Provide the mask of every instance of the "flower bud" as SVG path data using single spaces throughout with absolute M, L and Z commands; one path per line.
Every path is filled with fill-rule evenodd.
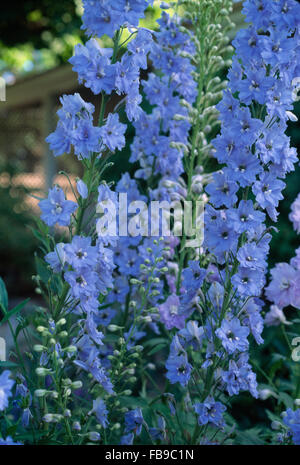
M 131 279 L 130 280 L 130 284 L 136 285 L 139 284 L 143 284 L 143 282 L 137 279 L 133 278 Z
M 39 352 L 43 352 L 47 348 L 41 345 L 35 344 L 37 345 L 34 345 L 33 349 L 35 350 L 33 351 Z
M 148 369 L 152 371 L 154 371 L 156 368 L 154 364 L 152 363 L 148 363 L 147 366 Z
M 100 441 L 101 437 L 99 433 L 95 431 L 91 432 L 89 432 L 88 435 L 89 440 L 93 442 L 97 442 Z
M 73 382 L 72 381 L 71 388 L 76 390 L 78 389 L 81 389 L 83 385 L 82 381 L 78 380 Z
M 45 396 L 47 392 L 47 390 L 43 389 L 38 389 L 34 391 L 34 395 L 38 398 L 41 398 Z
M 120 423 L 116 423 L 112 426 L 111 430 L 115 430 L 116 428 L 116 430 L 120 429 L 121 426 Z
M 274 430 L 280 430 L 282 426 L 280 422 L 278 421 L 272 421 L 271 424 L 271 428 Z
M 67 337 L 68 336 L 68 332 L 67 331 L 64 331 L 60 332 L 58 336 L 61 337 Z
M 110 324 L 112 325 L 108 325 L 108 327 L 107 327 L 109 331 L 114 332 L 118 331 L 122 329 L 123 328 L 119 326 L 114 324 Z
M 121 395 L 128 396 L 130 396 L 132 393 L 133 392 L 129 389 L 126 390 L 125 389 Z
M 72 426 L 72 429 L 75 431 L 81 431 L 81 426 L 79 422 L 77 421 L 75 421 Z
M 37 331 L 42 333 L 42 332 L 46 331 L 46 328 L 42 326 L 38 326 L 37 329 Z
M 77 352 L 77 347 L 75 346 L 69 346 L 64 349 L 67 353 L 68 353 L 72 354 Z
M 50 373 L 51 373 L 51 370 L 49 369 L 47 369 L 43 367 L 38 367 L 37 369 L 36 367 L 36 371 L 35 369 L 37 375 L 40 376 L 45 376 Z

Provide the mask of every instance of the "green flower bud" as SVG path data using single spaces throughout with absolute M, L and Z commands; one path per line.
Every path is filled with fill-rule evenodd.
M 38 398 L 41 398 L 45 396 L 47 392 L 47 390 L 43 389 L 38 389 L 34 391 L 34 395 Z
M 101 437 L 99 433 L 95 431 L 88 433 L 88 437 L 92 442 L 96 442 L 100 441 Z
M 108 325 L 108 327 L 107 327 L 109 331 L 114 332 L 118 331 L 122 329 L 123 329 L 123 328 L 114 324 L 110 324 L 112 325 Z
M 43 367 L 38 367 L 37 369 L 36 367 L 36 371 L 35 369 L 37 375 L 43 377 L 41 376 L 45 376 L 50 373 L 51 373 L 51 370 L 49 369 L 47 369 Z
M 76 390 L 78 389 L 81 389 L 83 385 L 82 381 L 78 380 L 73 382 L 72 381 L 71 388 Z
M 33 348 L 34 350 L 34 351 L 38 352 L 42 352 L 47 349 L 46 348 L 45 346 L 36 344 L 36 346 L 35 344 Z

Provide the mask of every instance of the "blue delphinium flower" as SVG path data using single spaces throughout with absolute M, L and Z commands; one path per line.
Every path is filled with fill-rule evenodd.
M 160 304 L 159 309 L 160 317 L 166 328 L 169 330 L 175 327 L 179 329 L 183 328 L 185 323 L 185 316 L 181 314 L 179 310 L 180 306 L 180 300 L 177 295 L 171 294 L 163 304 Z
M 299 235 L 300 233 L 300 195 L 299 193 L 296 199 L 293 203 L 291 207 L 291 211 L 289 215 L 289 219 L 293 224 L 294 229 Z
M 109 0 L 84 0 L 83 3 L 84 11 L 82 21 L 83 19 L 83 24 L 82 28 L 87 31 L 87 35 L 95 35 L 99 37 L 105 34 L 112 38 L 114 34 L 122 25 L 138 26 L 139 20 L 144 16 L 144 12 L 148 5 L 154 2 L 151 0 L 115 0 L 112 2 Z
M 117 0 L 115 3 L 115 9 L 110 6 L 112 4 L 107 0 L 98 0 L 97 2 L 90 0 L 84 0 L 83 5 L 84 11 L 82 19 L 83 24 L 82 28 L 86 30 L 88 35 L 95 35 L 100 37 L 104 34 L 112 37 L 115 31 L 120 27 L 122 23 L 122 19 L 118 13 L 118 9 L 121 11 L 124 3 L 122 0 Z
M 193 349 L 197 351 L 201 346 L 204 338 L 205 336 L 203 327 L 198 325 L 200 324 L 196 321 L 188 321 L 185 328 L 181 329 L 178 333 L 178 335 L 181 342 L 183 338 L 182 346 L 183 344 L 184 348 L 186 346 L 192 345 Z
M 12 387 L 13 387 L 15 382 L 10 378 L 11 374 L 9 370 L 4 370 L 0 376 L 0 411 L 2 411 L 8 407 L 8 400 L 12 395 L 12 391 L 11 393 Z
M 248 354 L 245 353 L 240 355 L 239 359 L 237 361 L 231 360 L 229 362 L 228 370 L 222 370 L 221 377 L 226 387 L 227 392 L 230 396 L 234 395 L 238 395 L 240 391 L 250 391 L 253 397 L 257 398 L 258 397 L 256 376 L 253 372 L 251 366 L 248 362 Z
M 74 236 L 71 243 L 65 245 L 64 250 L 66 257 L 66 261 L 77 271 L 84 267 L 88 268 L 92 268 L 97 264 L 98 253 L 97 248 L 91 245 L 91 238 L 89 237 Z
M 288 408 L 283 419 L 284 424 L 287 426 L 292 437 L 294 444 L 299 445 L 300 445 L 300 409 L 298 409 L 294 411 L 290 408 Z
M 274 78 L 266 75 L 266 71 L 262 67 L 262 69 L 254 71 L 252 70 L 248 71 L 245 79 L 241 80 L 237 87 L 239 94 L 239 98 L 243 103 L 247 104 L 251 104 L 252 101 L 256 101 L 261 104 L 265 103 L 267 92 L 272 86 L 274 82 Z
M 266 267 L 266 263 L 264 250 L 259 247 L 259 244 L 247 243 L 239 249 L 237 254 L 237 258 L 242 268 L 249 268 L 253 270 L 259 270 L 263 271 Z
M 183 280 L 182 284 L 185 289 L 188 290 L 190 289 L 197 290 L 200 288 L 203 282 L 206 275 L 206 270 L 200 267 L 199 261 L 195 260 L 190 260 L 188 263 L 188 267 L 183 270 L 182 274 Z
M 76 183 L 77 190 L 79 194 L 83 199 L 87 199 L 88 195 L 88 188 L 86 184 L 80 179 L 78 179 Z
M 117 149 L 121 150 L 125 144 L 125 139 L 124 134 L 126 130 L 126 125 L 120 123 L 119 118 L 117 114 L 112 114 L 110 113 L 107 119 L 106 123 L 101 129 L 101 135 L 103 144 L 107 146 L 109 150 L 113 152 Z
M 158 419 L 157 422 L 158 426 L 149 428 L 149 433 L 153 441 L 161 440 L 162 442 L 165 438 L 166 440 L 166 423 L 164 418 L 160 415 L 158 415 Z
M 93 105 L 84 101 L 77 92 L 73 95 L 65 95 L 60 98 L 62 106 L 57 112 L 59 120 L 55 131 L 48 136 L 46 140 L 53 151 L 55 156 L 63 155 L 65 153 L 69 153 L 73 144 L 74 150 L 79 159 L 85 158 L 89 158 L 92 152 L 100 153 L 100 128 L 93 125 L 93 114 L 95 109 Z
M 226 171 L 222 171 L 214 174 L 214 182 L 208 185 L 206 189 L 207 193 L 210 195 L 210 199 L 214 206 L 217 207 L 225 206 L 229 208 L 235 204 L 237 200 L 236 194 L 238 190 L 238 184 L 234 181 L 231 180 Z
M 294 267 L 289 264 L 285 263 L 278 263 L 271 271 L 272 278 L 270 284 L 266 288 L 266 295 L 268 299 L 280 308 L 283 308 L 292 305 L 297 308 L 300 308 L 300 288 L 299 286 L 300 270 L 296 270 Z
M 228 221 L 230 221 L 233 228 L 237 233 L 241 233 L 247 231 L 256 230 L 259 225 L 263 222 L 265 218 L 265 214 L 257 210 L 255 210 L 253 204 L 251 200 L 245 201 L 242 200 L 239 204 L 238 208 L 236 209 L 233 208 L 229 210 L 227 215 Z
M 228 221 L 221 219 L 207 225 L 205 229 L 205 238 L 206 244 L 209 248 L 218 258 L 220 263 L 224 262 L 224 253 L 232 251 L 234 253 L 236 250 L 238 243 L 238 233 L 233 229 L 231 224 Z
M 260 271 L 254 270 L 250 268 L 239 267 L 237 272 L 232 278 L 232 283 L 234 287 L 238 292 L 240 296 L 258 296 L 261 294 L 261 290 L 265 282 L 264 272 Z
M 115 310 L 111 308 L 106 308 L 104 309 L 99 311 L 95 316 L 95 320 L 99 326 L 100 325 L 105 326 L 105 327 L 108 326 L 116 314 L 117 313 L 116 310 Z
M 96 293 L 97 291 L 96 282 L 97 284 L 97 274 L 94 272 L 86 268 L 82 268 L 81 270 L 71 271 L 67 271 L 64 276 L 65 280 L 69 283 L 73 294 L 75 298 L 83 298 L 90 295 L 92 293 Z
M 61 272 L 62 270 L 66 268 L 66 256 L 64 250 L 65 244 L 63 243 L 57 243 L 53 252 L 49 252 L 44 258 L 46 262 L 50 265 L 54 272 L 57 273 Z
M 142 69 L 147 69 L 147 56 L 152 48 L 153 44 L 153 40 L 151 32 L 147 30 L 143 29 L 139 29 L 137 33 L 135 38 L 129 42 L 127 49 L 131 52 L 133 56 L 133 60 L 135 65 Z
M 78 359 L 74 362 L 77 366 L 90 373 L 91 373 L 95 380 L 110 394 L 114 394 L 113 386 L 108 376 L 104 367 L 103 367 L 99 358 L 99 353 L 98 349 L 94 346 L 89 346 L 89 351 L 85 353 L 85 344 L 83 344 L 88 342 L 85 338 L 81 342 L 81 347 L 78 343 L 77 345 L 80 349 L 79 355 L 80 359 Z
M 116 64 L 111 63 L 112 49 L 108 48 L 102 49 L 96 39 L 90 39 L 85 45 L 79 44 L 75 46 L 75 51 L 74 55 L 69 61 L 73 66 L 73 70 L 78 73 L 79 82 L 84 82 L 86 87 L 90 88 L 95 95 L 96 95 L 103 91 L 109 94 L 113 91 L 115 86 Z
M 213 397 L 207 397 L 203 403 L 198 403 L 200 402 L 194 404 L 194 409 L 198 416 L 198 421 L 199 425 L 204 425 L 208 424 L 213 425 L 219 428 L 224 428 L 225 424 L 223 417 L 223 412 L 227 409 L 222 403 L 214 401 Z
M 137 436 L 141 434 L 142 428 L 144 421 L 141 409 L 140 408 L 136 408 L 125 413 L 125 433 L 130 433 L 132 432 L 137 435 Z
M 91 412 L 89 413 L 95 413 L 97 419 L 103 428 L 107 428 L 108 424 L 108 420 L 107 415 L 108 417 L 108 411 L 105 404 L 104 400 L 98 397 L 97 399 L 93 400 L 93 408 Z
M 220 328 L 216 330 L 216 334 L 220 339 L 225 350 L 230 354 L 231 354 L 237 351 L 241 352 L 247 350 L 249 345 L 247 338 L 249 334 L 249 328 L 245 327 L 241 325 L 239 319 L 235 317 L 231 320 L 223 320 Z
M 279 201 L 283 199 L 282 191 L 285 187 L 285 183 L 283 181 L 276 179 L 274 181 L 274 176 L 270 173 L 264 172 L 260 177 L 253 185 L 252 189 L 257 201 L 262 208 L 266 208 L 271 218 L 276 219 L 276 214 L 275 207 L 278 207 Z
M 53 226 L 58 223 L 61 226 L 68 226 L 70 223 L 71 216 L 77 208 L 77 204 L 74 202 L 66 199 L 63 191 L 59 186 L 55 186 L 49 190 L 48 198 L 40 201 L 38 205 L 42 211 L 41 218 L 48 226 Z
M 127 434 L 122 436 L 120 442 L 121 445 L 132 445 L 134 440 L 134 435 L 133 433 L 129 433 Z
M 243 323 L 247 325 L 257 344 L 263 344 L 263 339 L 261 335 L 263 331 L 264 327 L 264 321 L 262 315 L 261 316 L 262 302 L 258 299 L 253 298 L 248 300 L 244 307 L 246 314 L 244 320 L 243 318 Z
M 188 383 L 191 375 L 192 369 L 191 365 L 188 361 L 187 355 L 185 351 L 180 343 L 177 334 L 173 339 L 171 344 L 170 353 L 166 363 L 167 372 L 166 376 L 172 384 L 179 382 L 182 386 L 186 386 Z
M 23 445 L 23 444 L 19 442 L 15 442 L 10 436 L 7 436 L 6 439 L 4 439 L 0 437 L 0 445 L 5 445 L 12 446 L 19 445 Z

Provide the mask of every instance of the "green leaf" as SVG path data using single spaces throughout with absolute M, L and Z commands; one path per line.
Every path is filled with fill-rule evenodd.
M 148 407 L 149 403 L 149 402 L 144 399 L 135 397 L 120 396 L 119 399 L 122 406 L 124 406 L 128 407 L 132 409 L 138 407 L 144 408 Z
M 15 436 L 16 430 L 17 432 L 18 425 L 17 423 L 7 428 L 7 435 L 11 436 Z
M 10 361 L 0 361 L 0 368 L 13 368 L 18 367 L 18 364 L 15 363 Z
M 15 333 L 16 338 L 17 338 L 20 332 L 29 326 L 30 323 L 29 322 L 26 318 L 19 318 L 18 324 L 16 328 Z
M 6 288 L 4 281 L 0 277 L 0 306 L 2 309 L 5 314 L 8 310 L 8 296 Z
M 294 402 L 293 398 L 291 396 L 284 392 L 282 392 L 279 394 L 279 398 L 283 404 L 284 404 L 286 408 L 293 408 Z
M 36 255 L 35 258 L 37 273 L 40 277 L 43 283 L 47 285 L 49 280 L 51 276 L 51 273 L 43 260 L 41 259 Z
M 19 313 L 24 307 L 28 302 L 31 299 L 29 298 L 28 298 L 22 302 L 15 307 L 10 311 L 6 313 L 3 319 L 1 320 L 0 325 L 0 326 L 7 321 L 15 314 Z
M 266 410 L 266 413 L 268 417 L 270 420 L 271 421 L 281 422 L 281 418 L 270 411 L 268 410 Z
M 148 356 L 150 356 L 154 354 L 162 349 L 167 346 L 167 343 L 166 342 L 164 343 L 159 344 L 151 350 L 148 354 Z
M 247 430 L 238 432 L 236 438 L 235 442 L 240 445 L 265 445 L 265 442 L 259 437 L 261 433 L 261 430 L 255 428 Z
M 144 343 L 145 348 L 146 347 L 149 346 L 151 347 L 152 346 L 156 346 L 158 344 L 166 343 L 166 339 L 161 337 L 157 338 L 154 338 L 149 340 Z

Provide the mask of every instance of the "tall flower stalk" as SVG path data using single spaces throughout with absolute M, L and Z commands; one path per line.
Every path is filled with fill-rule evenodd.
M 84 444 L 88 443 L 117 444 L 148 443 L 192 444 L 233 443 L 235 422 L 231 414 L 231 397 L 247 390 L 255 399 L 259 392 L 249 353 L 250 345 L 263 343 L 262 292 L 266 281 L 267 259 L 272 228 L 266 226 L 266 220 L 275 221 L 287 173 L 293 170 L 298 157 L 285 133 L 288 119 L 296 119 L 292 112 L 296 78 L 299 73 L 299 4 L 294 1 L 247 0 L 242 7 L 248 26 L 237 34 L 232 47 L 228 35 L 233 26 L 231 19 L 232 2 L 228 0 L 185 0 L 161 4 L 162 13 L 155 31 L 139 27 L 139 21 L 153 1 L 140 0 L 84 0 L 83 28 L 89 38 L 86 43 L 77 45 L 70 61 L 80 81 L 99 98 L 99 115 L 95 119 L 95 107 L 76 94 L 61 96 L 57 128 L 47 139 L 55 156 L 73 152 L 84 166 L 84 176 L 73 185 L 65 172 L 76 201 L 67 200 L 64 191 L 56 184 L 39 204 L 42 213 L 35 233 L 41 241 L 41 253 L 37 258 L 36 290 L 45 298 L 45 307 L 38 308 L 34 316 L 35 338 L 34 352 L 25 363 L 18 351 L 22 371 L 16 376 L 16 396 L 23 429 L 17 429 L 16 440 L 24 441 L 32 430 L 30 442 Z M 114 186 L 105 182 L 105 171 L 111 166 L 110 157 L 125 147 L 128 123 L 134 128 L 130 162 L 137 165 L 133 176 L 126 172 Z M 190 238 L 170 205 L 204 203 L 205 234 Z M 0 410 L 7 409 L 13 383 L 6 370 L 0 379 Z M 153 234 L 143 204 L 151 201 L 151 216 L 162 219 L 161 227 Z M 123 221 L 114 230 L 106 229 L 110 211 L 117 211 Z M 104 34 L 111 39 L 111 47 L 103 49 L 97 40 Z M 124 193 L 135 206 L 120 207 L 118 201 Z M 169 222 L 180 235 L 164 235 L 164 225 Z M 6 419 L 2 434 L 10 444 L 9 423 Z M 223 72 L 228 68 L 228 81 L 223 79 Z M 154 210 L 159 201 L 162 212 Z M 117 96 L 119 102 L 109 111 Z M 141 81 L 141 69 L 147 77 Z

